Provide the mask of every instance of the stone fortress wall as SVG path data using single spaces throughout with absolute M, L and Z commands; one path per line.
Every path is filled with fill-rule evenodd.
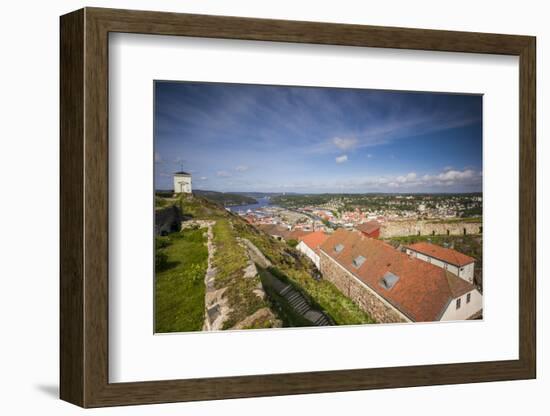
M 403 236 L 427 235 L 459 235 L 482 234 L 482 222 L 458 222 L 453 220 L 448 222 L 438 221 L 431 222 L 426 220 L 418 221 L 408 221 L 393 221 L 383 224 L 380 231 L 380 238 L 387 238 Z

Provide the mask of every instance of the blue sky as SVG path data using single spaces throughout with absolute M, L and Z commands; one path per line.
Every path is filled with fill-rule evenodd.
M 353 89 L 317 88 L 210 83 L 155 82 L 155 189 L 172 189 L 172 172 L 183 169 L 193 175 L 193 189 L 226 191 L 299 192 L 303 193 L 346 192 L 481 192 L 482 152 L 482 97 L 475 95 L 401 92 Z

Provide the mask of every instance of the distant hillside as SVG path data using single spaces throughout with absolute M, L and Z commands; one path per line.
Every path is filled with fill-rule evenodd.
M 298 195 L 297 193 L 293 193 L 273 192 L 232 192 L 235 194 L 239 195 L 243 195 L 255 198 L 274 197 L 282 195 Z
M 255 204 L 259 202 L 255 199 L 245 195 L 212 191 L 204 190 L 194 190 L 193 194 L 197 195 L 216 203 L 226 206 L 246 205 L 251 204 Z

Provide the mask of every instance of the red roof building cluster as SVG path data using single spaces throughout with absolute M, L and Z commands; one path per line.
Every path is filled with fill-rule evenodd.
M 339 229 L 322 243 L 320 247 L 321 252 L 325 254 L 389 303 L 412 321 L 420 322 L 440 320 L 451 301 L 475 289 L 473 285 L 445 270 L 431 264 L 411 257 L 380 240 L 366 237 L 358 231 L 348 231 Z M 386 289 L 384 277 L 390 275 L 396 281 L 391 288 Z
M 475 259 L 455 250 L 443 247 L 427 242 L 419 242 L 407 246 L 407 248 L 414 251 L 459 267 L 475 262 Z

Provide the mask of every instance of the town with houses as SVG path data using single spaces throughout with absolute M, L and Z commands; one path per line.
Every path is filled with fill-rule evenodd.
M 396 195 L 392 196 L 374 196 L 375 200 L 384 199 L 384 208 L 369 209 L 368 204 L 363 208 L 341 209 L 344 205 L 352 205 L 353 197 L 335 198 L 320 206 L 305 206 L 292 209 L 277 207 L 260 208 L 256 210 L 237 211 L 244 219 L 272 237 L 287 242 L 297 242 L 296 248 L 310 259 L 323 275 L 351 297 L 381 322 L 400 322 L 474 319 L 482 316 L 482 295 L 474 280 L 475 259 L 458 251 L 429 242 L 420 242 L 396 248 L 382 240 L 387 236 L 394 237 L 402 234 L 394 227 L 412 220 L 418 224 L 416 235 L 426 234 L 425 220 L 437 220 L 437 224 L 452 226 L 444 230 L 445 235 L 478 234 L 482 231 L 479 218 L 462 223 L 456 216 L 460 210 L 476 208 L 481 210 L 482 196 L 460 196 L 454 195 L 443 198 L 430 196 L 417 197 Z M 391 290 L 403 276 L 399 289 Z M 402 212 L 394 206 L 406 206 Z M 406 204 L 413 199 L 422 202 Z M 434 229 L 427 235 L 436 235 Z M 384 266 L 382 259 L 389 261 Z M 425 301 L 418 303 L 419 297 Z
M 246 240 L 248 266 L 261 276 L 262 265 L 269 276 L 270 291 L 264 289 L 263 295 L 274 310 L 281 309 L 275 303 L 282 301 L 291 314 L 301 315 L 311 325 L 346 324 L 345 320 L 339 323 L 307 290 L 309 285 L 329 282 L 335 293 L 349 301 L 365 315 L 367 323 L 431 322 L 481 319 L 483 309 L 481 267 L 482 227 L 481 218 L 482 194 L 383 194 L 331 195 L 274 194 L 260 196 L 254 204 L 237 205 L 214 202 L 219 210 L 229 216 L 232 230 L 246 226 L 283 250 L 284 254 L 297 257 L 299 264 L 308 263 L 310 283 L 302 284 L 275 272 L 269 254 L 240 235 L 234 240 L 241 244 Z M 201 191 L 193 192 L 191 184 L 192 174 L 179 171 L 175 176 L 172 200 L 208 202 Z M 223 298 L 209 305 L 207 286 L 204 329 L 229 329 L 219 325 L 224 307 Z M 181 212 L 182 230 L 197 221 Z M 275 312 L 268 327 L 278 326 Z M 164 207 L 156 213 L 167 212 Z M 158 215 L 157 222 L 165 221 Z M 265 287 L 265 276 L 260 281 Z M 226 312 L 232 308 L 225 305 Z

